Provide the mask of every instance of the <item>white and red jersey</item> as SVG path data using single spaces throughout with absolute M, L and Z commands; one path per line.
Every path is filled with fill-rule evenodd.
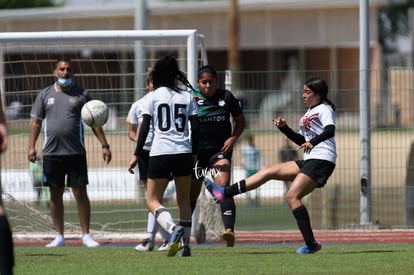
M 324 102 L 307 110 L 300 120 L 300 132 L 304 137 L 306 141 L 310 141 L 312 139 L 316 136 L 321 134 L 324 130 L 327 125 L 335 125 L 335 118 L 334 111 L 330 105 Z M 304 160 L 313 159 L 320 159 L 329 161 L 335 164 L 336 162 L 336 145 L 334 137 L 328 139 L 319 143 L 308 153 L 304 153 Z
M 197 106 L 195 101 L 190 93 L 183 90 L 178 92 L 165 87 L 161 87 L 148 94 L 144 97 L 144 103 L 142 107 L 142 115 L 149 114 L 152 118 L 152 125 L 154 129 L 154 134 L 153 141 L 150 152 L 150 156 L 190 153 L 192 152 L 190 141 L 189 118 L 192 116 L 197 115 Z

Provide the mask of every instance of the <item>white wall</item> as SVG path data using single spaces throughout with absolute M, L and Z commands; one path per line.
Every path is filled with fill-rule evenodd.
M 91 200 L 134 200 L 137 195 L 137 188 L 135 188 L 135 175 L 129 174 L 125 167 L 120 168 L 104 169 L 97 170 L 89 169 L 89 178 L 88 193 Z M 32 185 L 30 175 L 28 170 L 5 170 L 1 172 L 2 186 L 4 191 L 8 193 L 17 200 L 26 201 L 33 201 L 37 198 Z M 283 182 L 273 180 L 260 187 L 258 193 L 259 197 L 278 197 L 283 196 L 284 190 Z M 234 181 L 237 181 L 245 177 L 244 170 L 236 166 L 233 173 Z M 166 192 L 170 196 L 174 196 L 174 184 L 171 182 Z M 73 195 L 69 192 L 65 192 L 64 196 L 64 200 L 73 200 Z

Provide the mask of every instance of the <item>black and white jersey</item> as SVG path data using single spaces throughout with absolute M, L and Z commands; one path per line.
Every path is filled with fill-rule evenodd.
M 142 114 L 149 114 L 152 118 L 151 122 L 154 129 L 154 137 L 150 152 L 150 156 L 167 155 L 171 154 L 192 153 L 191 143 L 190 145 L 189 117 L 197 115 L 197 106 L 192 96 L 189 92 L 183 90 L 178 92 L 165 87 L 161 87 L 146 95 L 142 109 Z
M 321 134 L 324 130 L 327 125 L 335 125 L 335 118 L 334 111 L 330 105 L 324 102 L 312 108 L 309 108 L 300 120 L 300 133 L 304 136 L 306 141 L 310 141 L 312 139 L 316 136 Z M 319 143 L 308 153 L 304 154 L 304 160 L 311 159 L 321 159 L 329 161 L 335 164 L 336 162 L 336 145 L 334 137 L 332 137 Z

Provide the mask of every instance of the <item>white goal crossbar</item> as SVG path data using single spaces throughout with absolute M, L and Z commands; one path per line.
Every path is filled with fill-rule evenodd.
M 195 87 L 197 80 L 196 71 L 197 73 L 197 51 L 198 39 L 197 30 L 187 30 L 183 29 L 181 30 L 113 30 L 73 31 L 64 31 L 42 32 L 14 32 L 0 33 L 0 43 L 34 42 L 45 41 L 102 41 L 110 39 L 117 40 L 129 40 L 131 41 L 145 39 L 159 40 L 172 39 L 187 39 L 187 77 L 190 83 Z

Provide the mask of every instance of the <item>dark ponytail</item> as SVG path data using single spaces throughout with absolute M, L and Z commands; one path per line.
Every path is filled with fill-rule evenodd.
M 176 59 L 173 56 L 169 55 L 163 57 L 158 60 L 153 69 L 152 73 L 152 77 L 154 88 L 155 89 L 163 86 L 179 92 L 176 81 L 180 82 L 189 89 L 193 89 L 192 85 L 191 85 L 183 72 L 179 70 L 178 64 Z
M 319 77 L 312 77 L 307 80 L 304 84 L 305 85 L 316 94 L 320 95 L 322 101 L 324 101 L 330 105 L 334 111 L 336 110 L 336 106 L 327 98 L 328 90 L 328 86 L 325 80 Z

